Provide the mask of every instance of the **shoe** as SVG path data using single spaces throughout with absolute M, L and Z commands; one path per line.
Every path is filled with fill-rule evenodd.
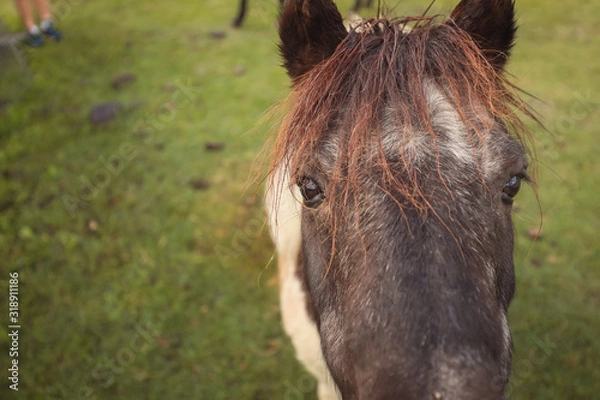
M 60 41 L 62 38 L 62 34 L 56 29 L 54 27 L 51 23 L 50 26 L 45 29 L 42 29 L 42 31 L 45 35 L 50 37 L 54 39 L 56 41 Z
M 44 42 L 42 37 L 41 34 L 37 33 L 33 33 L 29 32 L 27 35 L 25 40 L 27 44 L 33 47 L 38 47 L 42 46 Z

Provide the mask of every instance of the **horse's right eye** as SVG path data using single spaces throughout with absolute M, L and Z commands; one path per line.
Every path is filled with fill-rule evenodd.
M 304 200 L 304 204 L 309 207 L 316 207 L 325 197 L 324 193 L 318 185 L 312 178 L 307 177 L 303 177 L 296 183 L 299 187 Z

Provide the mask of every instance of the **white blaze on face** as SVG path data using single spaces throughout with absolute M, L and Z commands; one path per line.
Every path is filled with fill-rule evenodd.
M 472 145 L 469 140 L 468 136 L 467 129 L 460 115 L 437 86 L 432 83 L 427 83 L 425 87 L 428 103 L 431 111 L 432 125 L 436 130 L 440 130 L 441 136 L 440 151 L 448 151 L 459 161 L 465 164 L 475 163 L 475 159 Z
M 301 196 L 298 186 L 290 184 L 289 171 L 285 168 L 280 168 L 267 180 L 266 206 L 272 239 L 277 250 L 280 280 L 280 300 L 283 326 L 285 331 L 289 335 L 296 350 L 297 357 L 309 372 L 313 374 L 319 381 L 318 391 L 320 400 L 337 400 L 339 397 L 322 355 L 320 339 L 315 322 L 309 316 L 307 308 L 306 293 L 297 273 L 299 253 L 301 249 L 301 216 L 302 206 L 300 202 Z
M 500 171 L 501 165 L 499 161 L 500 157 L 495 153 L 496 145 L 494 141 L 498 135 L 507 134 L 501 131 L 484 108 L 472 104 L 471 109 L 464 111 L 464 118 L 473 118 L 473 126 L 468 127 L 459 113 L 443 91 L 433 81 L 426 81 L 424 85 L 426 98 L 430 111 L 430 119 L 428 123 L 434 131 L 428 131 L 424 120 L 422 128 L 402 126 L 401 117 L 396 114 L 392 104 L 386 111 L 382 128 L 382 148 L 388 159 L 395 159 L 401 154 L 406 165 L 410 168 L 419 169 L 420 165 L 437 153 L 441 155 L 450 155 L 461 169 L 465 167 L 472 171 L 481 171 L 486 178 L 492 178 Z M 473 131 L 478 128 L 478 132 Z
M 291 185 L 289 181 L 289 174 L 287 169 L 279 168 L 273 175 L 269 177 L 266 194 L 266 211 L 267 211 L 271 236 L 277 251 L 280 265 L 285 265 L 286 269 L 280 272 L 283 278 L 290 274 L 294 274 L 297 260 L 301 244 L 301 224 L 300 220 L 301 212 L 301 205 L 297 199 L 301 198 L 299 190 L 295 185 Z

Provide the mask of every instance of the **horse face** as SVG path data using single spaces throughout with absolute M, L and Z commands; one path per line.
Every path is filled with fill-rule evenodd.
M 505 314 L 514 291 L 513 237 L 510 205 L 526 175 L 527 162 L 523 147 L 511 137 L 503 121 L 510 111 L 504 111 L 505 82 L 500 77 L 515 33 L 512 1 L 461 1 L 448 23 L 409 32 L 387 21 L 376 21 L 346 35 L 340 14 L 331 1 L 290 0 L 283 9 L 280 28 L 285 65 L 295 84 L 295 104 L 282 129 L 275 186 L 285 190 L 291 181 L 298 204 L 299 232 L 288 258 L 296 258 L 296 271 L 306 295 L 306 308 L 316 323 L 326 364 L 344 399 L 438 398 L 449 399 L 500 399 L 510 372 L 511 341 Z
M 487 156 L 495 160 L 482 178 L 472 155 L 452 153 L 455 140 L 463 135 L 461 131 L 437 131 L 437 143 L 426 133 L 417 133 L 413 140 L 421 142 L 414 171 L 408 171 L 402 163 L 391 173 L 398 182 L 410 181 L 409 172 L 418 173 L 421 187 L 428 191 L 428 210 L 423 211 L 410 206 L 405 194 L 386 187 L 377 159 L 366 160 L 362 168 L 365 172 L 353 186 L 360 189 L 344 202 L 327 198 L 330 192 L 344 193 L 348 181 L 328 173 L 341 156 L 334 144 L 327 143 L 314 154 L 314 164 L 305 166 L 298 184 L 304 206 L 301 212 L 302 245 L 300 252 L 304 282 L 311 299 L 308 305 L 316 317 L 325 357 L 334 378 L 345 398 L 377 399 L 392 398 L 427 398 L 438 392 L 445 398 L 466 399 L 499 398 L 509 375 L 512 346 L 505 313 L 514 291 L 513 236 L 510 205 L 526 172 L 527 161 L 521 146 L 509 137 L 501 124 L 496 124 L 496 142 L 487 149 Z

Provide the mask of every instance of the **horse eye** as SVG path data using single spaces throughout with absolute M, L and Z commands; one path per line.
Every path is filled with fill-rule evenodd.
M 517 175 L 511 177 L 509 181 L 504 185 L 502 196 L 502 200 L 505 204 L 510 205 L 513 203 L 514 198 L 518 193 L 520 189 L 523 176 Z
M 296 183 L 299 187 L 304 200 L 305 205 L 310 207 L 314 207 L 320 203 L 325 197 L 323 192 L 316 182 L 312 179 L 308 177 L 303 177 Z

